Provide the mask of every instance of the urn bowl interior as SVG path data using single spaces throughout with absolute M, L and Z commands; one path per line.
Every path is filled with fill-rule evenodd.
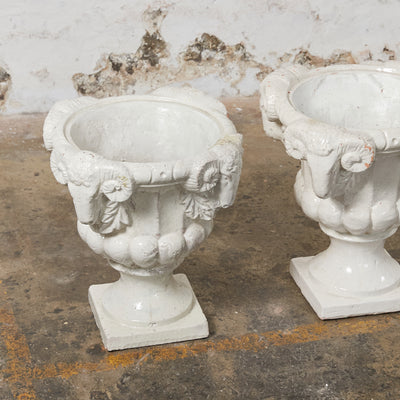
M 333 71 L 316 74 L 309 78 L 298 83 L 289 93 L 290 101 L 296 109 L 311 118 L 328 124 L 351 129 L 369 130 L 399 128 L 400 124 L 400 75 L 387 72 L 382 72 L 371 70 L 350 70 L 346 71 Z
M 158 100 L 140 100 L 132 99 L 98 103 L 77 112 L 69 119 L 65 129 L 65 134 L 68 140 L 82 150 L 87 150 L 101 155 L 107 159 L 139 163 L 150 162 L 160 162 L 191 158 L 212 146 L 223 134 L 222 129 L 216 119 L 211 115 L 200 109 L 180 103 Z

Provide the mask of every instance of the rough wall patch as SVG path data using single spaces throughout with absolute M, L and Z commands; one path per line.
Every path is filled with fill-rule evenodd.
M 271 68 L 255 61 L 253 56 L 249 54 L 243 44 L 227 45 L 214 35 L 204 33 L 193 41 L 178 57 L 178 66 L 167 65 L 169 54 L 168 47 L 158 28 L 152 31 L 147 30 L 136 53 L 110 54 L 107 58 L 104 67 L 95 73 L 89 74 L 78 73 L 72 77 L 74 86 L 80 95 L 88 95 L 99 98 L 127 94 L 133 94 L 137 91 L 146 91 L 175 82 L 182 82 L 202 77 L 211 74 L 215 74 L 225 81 L 239 94 L 239 92 L 235 87 L 245 76 L 248 68 L 254 68 L 258 70 L 257 79 L 261 80 L 265 75 L 272 71 Z
M 9 90 L 11 86 L 11 77 L 9 73 L 4 69 L 0 66 L 0 108 L 2 108 L 5 104 Z
M 272 68 L 256 61 L 253 55 L 249 53 L 243 43 L 239 43 L 232 45 L 228 45 L 213 34 L 203 33 L 200 37 L 196 38 L 193 43 L 189 44 L 184 52 L 180 53 L 180 60 L 182 79 L 195 78 L 211 74 L 216 74 L 221 78 L 227 82 L 234 88 L 245 76 L 248 68 L 254 68 L 258 70 L 257 79 L 262 80 L 265 75 L 272 72 Z
M 382 52 L 385 56 L 386 54 L 387 60 L 391 61 L 396 60 L 396 56 L 395 51 L 390 49 L 386 46 L 385 45 L 382 51 Z
M 314 67 L 321 67 L 333 64 L 352 64 L 373 59 L 371 53 L 367 49 L 355 55 L 347 50 L 335 50 L 328 59 L 311 54 L 307 49 L 301 48 L 284 53 L 281 57 L 277 57 L 277 63 L 273 67 L 259 62 L 247 49 L 243 43 L 227 44 L 215 35 L 208 33 L 203 33 L 192 41 L 177 55 L 177 59 L 173 60 L 169 51 L 169 46 L 161 34 L 161 26 L 167 14 L 167 9 L 148 9 L 143 15 L 143 20 L 145 24 L 145 31 L 140 44 L 135 52 L 119 54 L 115 53 L 107 54 L 100 64 L 102 68 L 91 74 L 76 73 L 72 78 L 74 86 L 79 94 L 92 96 L 98 98 L 128 94 L 143 93 L 168 84 L 189 82 L 207 76 L 212 76 L 220 80 L 222 95 L 226 94 L 222 87 L 227 88 L 227 94 L 232 95 L 244 94 L 247 87 L 252 87 L 256 93 L 258 85 L 257 80 L 260 81 L 275 68 L 287 63 L 296 63 Z M 380 55 L 376 59 L 385 61 L 395 59 L 397 55 L 385 45 Z M 247 89 L 247 94 L 255 94 Z
M 157 87 L 159 80 L 163 81 L 162 77 L 157 77 L 161 72 L 161 60 L 167 58 L 169 55 L 167 44 L 162 37 L 159 30 L 162 22 L 166 15 L 166 11 L 161 9 L 155 10 L 147 10 L 142 17 L 146 25 L 146 32 L 142 38 L 141 43 L 135 53 L 109 54 L 103 68 L 92 74 L 86 74 L 78 73 L 73 76 L 73 84 L 78 93 L 99 98 L 118 95 L 135 93 L 134 87 L 137 81 L 144 82 L 155 82 L 154 87 Z
M 208 61 L 212 60 L 216 55 L 221 54 L 225 54 L 227 50 L 227 45 L 218 38 L 216 36 L 205 33 L 200 36 L 200 38 L 196 38 L 193 44 L 189 45 L 183 56 L 184 61 L 202 62 L 203 60 Z
M 330 57 L 326 59 L 310 54 L 308 50 L 301 49 L 294 57 L 294 63 L 305 65 L 312 67 L 323 67 L 334 64 L 355 64 L 356 62 L 352 55 L 352 53 L 347 51 L 335 51 Z

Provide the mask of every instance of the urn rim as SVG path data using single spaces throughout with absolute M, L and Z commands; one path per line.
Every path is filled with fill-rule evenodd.
M 165 87 L 146 95 L 128 95 L 97 99 L 90 97 L 80 97 L 75 99 L 62 101 L 55 104 L 46 119 L 44 127 L 44 139 L 46 148 L 56 153 L 54 158 L 61 159 L 68 165 L 72 160 L 79 163 L 80 157 L 88 154 L 96 158 L 96 162 L 107 164 L 109 168 L 126 168 L 140 187 L 156 187 L 176 184 L 186 180 L 194 163 L 198 160 L 219 159 L 218 152 L 212 150 L 217 147 L 232 148 L 241 151 L 241 135 L 237 133 L 236 128 L 227 116 L 227 112 L 222 103 L 194 89 L 188 89 Z M 165 161 L 161 160 L 140 162 L 109 159 L 98 153 L 79 148 L 71 136 L 68 129 L 76 116 L 95 109 L 99 106 L 113 105 L 126 102 L 160 104 L 169 104 L 199 113 L 215 125 L 217 138 L 205 146 L 196 154 L 189 157 L 181 157 Z
M 317 125 L 322 129 L 333 132 L 338 131 L 350 135 L 357 135 L 374 141 L 376 145 L 376 152 L 389 152 L 400 151 L 400 121 L 393 127 L 370 127 L 345 126 L 328 122 L 322 118 L 317 118 L 302 111 L 296 103 L 295 97 L 298 90 L 303 88 L 308 83 L 323 77 L 329 77 L 347 74 L 362 74 L 371 73 L 388 77 L 392 77 L 399 81 L 398 87 L 399 93 L 398 99 L 400 112 L 400 63 L 396 62 L 334 65 L 312 69 L 299 65 L 279 69 L 272 73 L 261 83 L 261 107 L 266 117 L 264 124 L 275 123 L 283 127 L 299 123 L 309 125 L 311 129 Z M 274 135 L 281 139 L 281 134 L 274 132 Z
M 80 115 L 84 115 L 100 107 L 106 108 L 111 105 L 133 103 L 145 104 L 147 103 L 152 105 L 165 103 L 177 106 L 191 110 L 189 112 L 197 112 L 203 115 L 212 122 L 214 122 L 218 128 L 218 132 L 219 138 L 205 149 L 211 148 L 218 140 L 231 133 L 235 134 L 236 132 L 231 121 L 225 117 L 222 119 L 220 113 L 215 113 L 211 108 L 207 109 L 195 104 L 187 104 L 181 101 L 171 98 L 163 96 L 145 95 L 126 95 L 124 96 L 118 96 L 99 99 L 98 100 L 79 109 L 70 114 L 63 124 L 63 134 L 67 142 L 80 151 L 84 151 L 86 150 L 77 145 L 76 141 L 71 134 L 71 126 L 76 118 Z M 164 163 L 169 161 L 148 161 L 111 160 L 121 162 L 125 164 L 133 164 Z M 92 152 L 100 155 L 107 159 L 107 158 L 95 151 Z M 174 162 L 180 160 L 177 158 L 170 161 Z

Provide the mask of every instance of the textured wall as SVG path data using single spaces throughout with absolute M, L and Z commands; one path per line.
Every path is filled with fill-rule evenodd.
M 331 2 L 320 0 L 192 0 L 172 1 L 106 0 L 44 0 L 37 2 L 18 0 L 7 2 L 3 1 L 0 22 L 0 105 L 5 113 L 47 111 L 54 101 L 83 94 L 99 97 L 129 93 L 142 93 L 159 86 L 172 83 L 181 84 L 186 82 L 215 96 L 232 95 L 250 95 L 257 92 L 259 81 L 270 71 L 285 62 L 297 62 L 315 65 L 324 65 L 340 62 L 358 62 L 370 59 L 395 59 L 400 47 L 400 2 L 396 0 L 338 0 Z

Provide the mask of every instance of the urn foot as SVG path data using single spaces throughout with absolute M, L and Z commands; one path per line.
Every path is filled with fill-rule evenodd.
M 392 312 L 400 311 L 400 287 L 395 287 L 388 291 L 378 293 L 374 295 L 358 295 L 351 293 L 336 291 L 328 291 L 326 287 L 317 281 L 310 273 L 310 265 L 317 255 L 313 257 L 303 257 L 292 259 L 290 266 L 290 273 L 304 296 L 317 314 L 320 319 L 329 319 L 344 318 L 354 316 Z
M 181 318 L 160 324 L 153 322 L 146 325 L 129 325 L 112 317 L 104 308 L 103 303 L 104 296 L 113 283 L 89 286 L 89 302 L 102 338 L 105 347 L 109 351 L 153 345 L 183 341 L 207 337 L 209 334 L 207 321 L 195 296 L 187 277 L 183 274 L 178 274 L 173 276 L 179 285 L 184 287 L 193 294 L 194 301 L 193 306 L 189 312 L 184 314 Z

